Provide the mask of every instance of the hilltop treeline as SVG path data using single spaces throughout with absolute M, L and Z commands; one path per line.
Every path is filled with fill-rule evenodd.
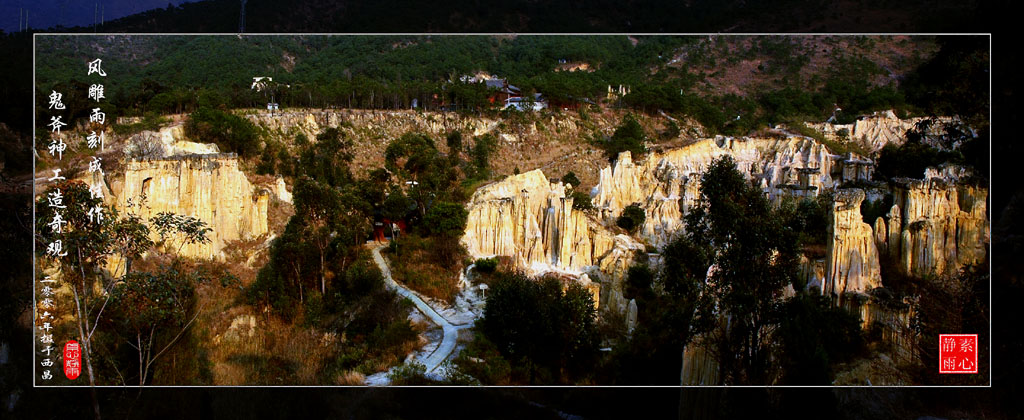
M 89 113 L 84 62 L 100 56 L 109 72 L 104 110 L 110 115 L 131 116 L 191 112 L 202 106 L 229 108 L 263 107 L 269 101 L 288 107 L 407 109 L 415 105 L 421 109 L 488 113 L 503 105 L 483 83 L 464 83 L 464 78 L 482 71 L 505 79 L 526 97 L 539 92 L 556 107 L 601 105 L 691 117 L 713 133 L 742 134 L 766 125 L 795 120 L 823 120 L 834 114 L 843 123 L 869 111 L 892 108 L 909 114 L 958 113 L 968 116 L 986 114 L 987 95 L 964 97 L 963 92 L 987 92 L 985 81 L 975 77 L 987 68 L 988 46 L 983 37 L 918 38 L 902 49 L 939 44 L 938 53 L 920 58 L 921 64 L 897 75 L 878 57 L 869 56 L 870 49 L 890 40 L 869 37 L 848 52 L 834 52 L 829 65 L 811 67 L 804 54 L 815 45 L 797 37 L 758 38 L 732 37 L 712 42 L 696 36 L 513 36 L 285 36 L 125 37 L 109 38 L 48 36 L 39 38 L 36 93 L 38 110 L 43 112 L 52 89 L 64 93 L 73 120 Z M 740 66 L 734 55 L 763 62 L 756 71 L 743 74 L 752 80 L 737 92 L 723 92 L 708 88 L 710 78 L 722 76 L 699 69 Z M 629 86 L 625 96 L 607 98 L 607 86 Z M 260 90 L 251 88 L 256 75 L 274 78 Z M 558 71 L 575 64 L 586 65 L 583 71 Z

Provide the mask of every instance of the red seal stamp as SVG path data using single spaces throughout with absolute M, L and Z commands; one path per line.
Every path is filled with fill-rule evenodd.
M 63 353 L 64 365 L 64 372 L 68 379 L 73 380 L 80 376 L 81 370 L 81 353 L 79 343 L 74 340 L 70 340 L 65 344 Z
M 940 334 L 939 339 L 939 374 L 978 373 L 978 338 L 977 334 Z

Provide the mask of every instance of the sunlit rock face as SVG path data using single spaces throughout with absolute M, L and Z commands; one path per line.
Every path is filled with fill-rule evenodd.
M 322 130 L 329 127 L 340 128 L 346 125 L 359 130 L 366 136 L 384 138 L 411 131 L 427 133 L 433 137 L 443 136 L 451 130 L 460 130 L 464 135 L 473 136 L 480 135 L 491 131 L 501 122 L 495 119 L 485 118 L 458 118 L 457 116 L 434 113 L 407 111 L 376 111 L 346 110 L 302 110 L 277 112 L 272 115 L 266 112 L 244 114 L 243 117 L 260 126 L 292 136 L 302 133 L 313 141 Z
M 540 169 L 512 176 L 502 181 L 481 188 L 475 192 L 468 205 L 469 214 L 465 233 L 461 241 L 474 258 L 502 255 L 512 257 L 516 266 L 534 274 L 556 271 L 578 274 L 598 270 L 602 277 L 601 301 L 624 307 L 620 284 L 636 251 L 643 249 L 642 245 L 625 235 L 617 235 L 581 211 L 572 208 L 573 199 L 566 196 L 566 187 L 560 182 L 551 183 Z M 612 286 L 606 292 L 605 284 Z
M 637 202 L 646 212 L 646 220 L 640 231 L 640 236 L 655 246 L 665 245 L 674 233 L 681 231 L 683 224 L 682 217 L 695 203 L 699 195 L 701 175 L 715 159 L 728 155 L 735 161 L 738 169 L 749 179 L 755 180 L 773 200 L 786 196 L 814 196 L 823 189 L 833 187 L 832 168 L 839 156 L 831 154 L 827 148 L 813 139 L 800 137 L 778 138 L 718 138 L 700 140 L 690 145 L 660 153 L 650 153 L 642 161 L 634 162 L 629 152 L 621 152 L 614 166 L 601 169 L 599 185 L 595 188 L 594 201 L 606 223 L 616 219 L 625 207 Z
M 923 117 L 917 117 L 905 119 L 898 118 L 893 111 L 889 110 L 861 118 L 850 124 L 814 123 L 808 123 L 808 126 L 823 132 L 825 136 L 838 141 L 848 141 L 859 143 L 872 152 L 881 150 L 887 144 L 900 145 L 906 141 L 906 132 L 916 127 L 918 123 L 927 118 Z M 942 124 L 933 124 L 928 133 L 933 135 L 940 134 Z M 937 122 L 948 123 L 955 120 L 950 117 L 938 117 Z M 839 135 L 839 131 L 844 131 L 845 137 Z
M 827 266 L 825 279 L 822 289 L 822 294 L 832 294 L 839 296 L 847 292 L 864 292 L 881 286 L 881 274 L 879 256 L 874 232 L 871 226 L 863 221 L 859 206 L 866 196 L 863 190 L 856 189 L 838 190 L 835 195 L 832 212 L 832 221 L 829 231 L 826 253 Z
M 143 131 L 132 136 L 124 147 L 124 152 L 128 155 L 143 153 L 138 149 L 143 148 L 149 152 L 147 158 L 166 158 L 194 154 L 219 154 L 219 147 L 213 143 L 199 143 L 186 140 L 182 123 L 162 128 L 158 131 Z
M 964 182 L 953 182 L 953 178 L 947 176 L 942 178 L 931 178 L 924 180 L 896 179 L 893 186 L 894 204 L 888 215 L 886 249 L 898 262 L 898 266 L 907 274 L 918 276 L 947 274 L 955 272 L 966 265 L 982 263 L 985 259 L 989 240 L 989 225 L 987 215 L 987 188 Z M 942 171 L 932 170 L 931 174 L 942 174 Z
M 112 199 L 119 211 L 136 213 L 146 220 L 162 212 L 166 212 L 195 217 L 205 222 L 212 231 L 207 234 L 211 242 L 204 244 L 185 244 L 180 247 L 179 255 L 203 258 L 223 258 L 222 250 L 229 241 L 250 239 L 258 237 L 268 232 L 267 216 L 269 193 L 253 186 L 238 166 L 238 159 L 232 154 L 205 154 L 180 156 L 166 159 L 134 160 L 126 163 L 124 179 L 112 183 Z M 172 249 L 178 249 L 179 243 L 173 242 Z M 153 239 L 159 239 L 154 230 Z

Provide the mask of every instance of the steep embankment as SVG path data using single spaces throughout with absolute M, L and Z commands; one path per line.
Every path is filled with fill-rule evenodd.
M 700 175 L 714 159 L 729 155 L 743 174 L 759 184 L 771 199 L 817 196 L 822 190 L 839 188 L 844 182 L 868 182 L 874 162 L 855 155 L 842 156 L 831 153 L 827 146 L 807 137 L 792 136 L 784 138 L 722 138 L 706 139 L 659 153 L 651 153 L 635 163 L 628 152 L 621 154 L 615 165 L 600 170 L 600 182 L 591 192 L 599 217 L 589 218 L 586 213 L 572 209 L 572 200 L 561 183 L 549 181 L 540 170 L 528 172 L 479 189 L 469 204 L 470 216 L 463 242 L 474 256 L 504 255 L 512 257 L 515 265 L 536 271 L 557 270 L 601 276 L 601 303 L 612 302 L 612 308 L 624 309 L 626 303 L 621 296 L 621 274 L 630 266 L 632 253 L 645 247 L 636 239 L 623 234 L 614 235 L 614 221 L 625 207 L 636 202 L 646 213 L 646 221 L 638 233 L 639 240 L 659 247 L 683 229 L 683 215 L 694 205 L 700 190 Z M 893 195 L 894 204 L 887 218 L 880 218 L 872 224 L 864 222 L 860 206 L 869 194 L 860 189 L 844 189 L 836 193 L 832 204 L 825 258 L 816 261 L 804 258 L 802 275 L 825 294 L 863 293 L 884 284 L 881 274 L 882 255 L 891 255 L 899 261 L 904 272 L 917 275 L 950 273 L 963 266 L 983 261 L 987 252 L 988 230 L 986 209 L 987 189 L 958 180 L 965 174 L 953 168 L 929 169 L 926 180 L 902 180 L 874 186 L 871 196 Z
M 141 198 L 145 201 L 142 206 L 130 209 L 146 220 L 162 212 L 167 212 L 195 217 L 207 223 L 211 230 L 209 243 L 184 244 L 179 251 L 180 255 L 206 258 L 224 256 L 220 253 L 229 241 L 251 239 L 268 232 L 267 219 L 269 192 L 254 187 L 239 168 L 237 157 L 232 154 L 193 154 L 177 157 L 127 162 L 123 181 L 113 183 L 113 191 L 117 205 L 120 209 L 128 209 L 130 199 L 137 203 Z

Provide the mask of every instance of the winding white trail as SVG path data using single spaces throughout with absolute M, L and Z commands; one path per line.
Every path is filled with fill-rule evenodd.
M 373 259 L 383 274 L 387 287 L 395 290 L 398 294 L 411 300 L 419 311 L 425 315 L 432 322 L 443 329 L 443 338 L 439 346 L 425 358 L 421 358 L 420 362 L 425 365 L 427 375 L 438 376 L 435 372 L 444 361 L 451 355 L 455 348 L 459 330 L 471 327 L 473 322 L 457 325 L 450 322 L 424 301 L 419 295 L 394 281 L 391 275 L 390 269 L 385 259 L 381 256 L 380 251 L 385 245 L 377 245 L 372 248 Z

